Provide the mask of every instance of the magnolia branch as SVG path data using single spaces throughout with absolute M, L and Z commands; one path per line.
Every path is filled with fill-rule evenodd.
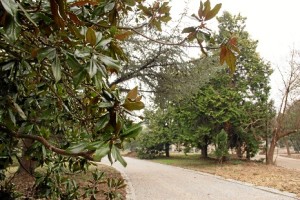
M 7 133 L 11 136 L 15 138 L 24 139 L 32 139 L 32 140 L 40 142 L 41 144 L 51 151 L 61 155 L 67 156 L 76 157 L 80 156 L 88 160 L 94 161 L 94 160 L 91 155 L 93 152 L 94 151 L 81 152 L 77 153 L 73 153 L 60 148 L 56 147 L 48 142 L 44 137 L 33 135 L 25 134 L 21 134 L 10 130 L 3 125 L 0 125 L 0 131 L 3 131 Z

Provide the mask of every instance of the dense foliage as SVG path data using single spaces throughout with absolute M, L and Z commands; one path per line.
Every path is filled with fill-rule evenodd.
M 203 76 L 211 77 L 201 85 L 195 83 L 198 87 L 196 91 L 191 84 L 180 86 L 186 90 L 175 98 L 168 99 L 168 106 L 161 107 L 153 111 L 156 120 L 150 120 L 150 131 L 147 137 L 151 137 L 152 144 L 156 140 L 152 137 L 168 139 L 168 143 L 176 144 L 179 143 L 186 148 L 195 147 L 200 149 L 203 157 L 208 157 L 208 146 L 221 140 L 217 138 L 225 138 L 222 134 L 226 133 L 228 138 L 226 149 L 232 148 L 236 150 L 238 156 L 242 157 L 245 152 L 247 158 L 254 156 L 258 151 L 260 143 L 267 137 L 266 134 L 268 130 L 268 120 L 273 116 L 272 105 L 268 100 L 270 88 L 269 85 L 269 77 L 272 72 L 270 65 L 261 59 L 256 51 L 257 41 L 253 41 L 245 30 L 245 18 L 239 16 L 233 16 L 226 11 L 222 16 L 218 18 L 219 24 L 219 31 L 215 36 L 219 42 L 224 41 L 225 38 L 233 34 L 236 36 L 229 41 L 234 44 L 238 44 L 239 55 L 235 61 L 237 69 L 232 74 L 227 68 L 223 68 L 217 61 L 217 54 L 213 55 L 209 58 L 202 61 L 199 65 L 194 67 L 199 69 L 218 68 L 216 72 L 204 74 L 205 72 L 198 77 L 199 79 Z M 158 114 L 162 112 L 166 114 L 167 118 Z M 221 148 L 225 155 L 219 155 L 222 157 L 227 155 L 225 150 Z M 167 130 L 164 124 L 171 124 Z M 158 117 L 164 123 L 158 123 Z M 178 78 L 174 76 L 174 83 Z M 193 87 L 193 91 L 188 89 Z M 223 51 L 221 47 L 221 56 Z
M 127 75 L 120 73 L 122 67 L 126 65 L 130 51 L 121 44 L 134 34 L 150 39 L 138 30 L 162 30 L 162 24 L 170 20 L 170 8 L 167 1 L 156 1 L 148 4 L 145 0 L 104 0 L 81 0 L 77 1 L 61 0 L 38 1 L 30 0 L 1 0 L 0 9 L 0 73 L 1 77 L 0 82 L 0 150 L 1 156 L 0 165 L 1 180 L 5 179 L 5 170 L 14 162 L 20 164 L 19 173 L 29 174 L 37 179 L 35 190 L 45 197 L 53 199 L 60 198 L 73 198 L 71 194 L 62 192 L 72 192 L 76 196 L 76 184 L 60 177 L 66 171 L 74 173 L 86 170 L 91 161 L 100 161 L 106 154 L 112 163 L 117 160 L 126 166 L 126 162 L 122 157 L 119 150 L 123 147 L 123 141 L 133 138 L 141 131 L 140 125 L 129 120 L 129 116 L 134 115 L 132 111 L 139 110 L 144 107 L 136 87 L 130 90 L 125 97 L 121 99 L 120 90 L 117 85 L 121 80 L 126 80 Z M 184 29 L 182 33 L 188 33 L 183 42 L 190 41 L 196 41 L 205 55 L 204 47 L 212 42 L 210 30 L 205 26 L 205 22 L 215 17 L 221 7 L 221 3 L 212 8 L 209 1 L 200 4 L 198 15 L 193 16 L 199 23 L 195 26 Z M 224 50 L 220 57 L 233 69 L 235 64 L 232 60 L 235 44 L 229 43 L 222 46 Z M 39 166 L 44 167 L 46 172 L 37 174 L 36 170 Z M 66 191 L 56 187 L 59 183 L 66 185 Z M 93 200 L 94 193 L 88 193 Z M 112 82 L 113 76 L 118 78 Z

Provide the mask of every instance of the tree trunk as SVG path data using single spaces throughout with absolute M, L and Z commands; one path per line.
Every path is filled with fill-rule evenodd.
M 34 141 L 30 139 L 23 139 L 22 156 L 19 160 L 20 164 L 18 171 L 19 174 L 28 174 L 33 175 L 34 171 L 37 166 L 37 162 L 32 160 L 30 156 L 27 155 L 27 152 L 31 146 L 32 144 L 33 146 Z
M 285 143 L 285 144 L 287 151 L 288 156 L 291 156 L 289 143 L 288 139 L 286 136 Z
M 208 146 L 206 143 L 205 145 L 201 145 L 201 158 L 208 158 Z
M 246 159 L 249 160 L 250 160 L 251 156 L 249 148 L 247 146 L 246 153 Z
M 238 145 L 236 149 L 237 156 L 240 160 L 243 156 L 241 146 L 242 145 Z
M 167 143 L 165 145 L 165 151 L 166 157 L 170 157 L 170 151 L 169 153 L 170 145 L 171 144 Z
M 273 164 L 274 164 L 274 160 L 273 159 L 275 150 L 276 144 L 278 140 L 276 136 L 274 136 L 273 135 L 272 140 L 270 144 L 269 151 L 268 149 L 266 164 L 270 165 Z

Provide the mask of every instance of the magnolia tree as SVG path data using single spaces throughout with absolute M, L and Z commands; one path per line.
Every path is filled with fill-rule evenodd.
M 49 199 L 62 198 L 58 185 L 47 183 L 57 180 L 62 172 L 67 169 L 72 172 L 85 170 L 91 161 L 99 161 L 106 155 L 112 163 L 117 160 L 126 167 L 126 162 L 119 153 L 124 141 L 137 136 L 141 129 L 140 124 L 134 123 L 128 116 L 133 115 L 132 111 L 144 108 L 143 104 L 136 88 L 130 90 L 124 98 L 120 98 L 120 93 L 117 85 L 110 82 L 112 76 L 120 77 L 121 67 L 126 64 L 128 52 L 121 46 L 133 33 L 148 38 L 138 30 L 153 30 L 162 31 L 162 23 L 166 23 L 171 19 L 169 14 L 170 8 L 167 1 L 155 1 L 149 4 L 144 0 L 101 0 L 50 0 L 46 1 L 22 0 L 1 0 L 0 9 L 0 72 L 1 76 L 0 101 L 0 160 L 1 180 L 5 179 L 5 170 L 15 161 L 19 166 L 19 174 L 35 176 L 36 168 L 40 166 L 46 168 L 47 172 L 38 179 L 37 187 L 43 185 L 47 190 L 37 190 Z M 182 32 L 188 34 L 182 43 L 196 40 L 204 54 L 211 41 L 210 30 L 206 27 L 205 22 L 215 17 L 222 5 L 211 6 L 209 0 L 204 3 L 201 2 L 198 14 L 192 16 L 199 21 L 195 26 L 186 28 Z M 235 41 L 229 38 L 228 42 L 222 42 L 221 63 L 225 62 L 233 69 L 235 64 Z M 126 26 L 121 26 L 121 22 L 129 18 L 133 20 Z M 93 199 L 95 193 L 88 193 Z

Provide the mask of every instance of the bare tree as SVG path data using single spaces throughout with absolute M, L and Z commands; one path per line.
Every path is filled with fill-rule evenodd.
M 271 143 L 267 153 L 267 164 L 274 164 L 273 158 L 275 150 L 276 145 L 279 139 L 283 138 L 293 133 L 296 133 L 300 128 L 300 123 L 293 126 L 287 126 L 288 111 L 290 107 L 293 103 L 299 99 L 300 91 L 300 52 L 296 50 L 292 50 L 290 56 L 289 66 L 288 70 L 285 74 L 281 71 L 280 71 L 283 83 L 284 83 L 284 87 L 282 91 L 282 96 L 280 106 L 278 110 L 277 116 L 275 117 L 272 135 Z

